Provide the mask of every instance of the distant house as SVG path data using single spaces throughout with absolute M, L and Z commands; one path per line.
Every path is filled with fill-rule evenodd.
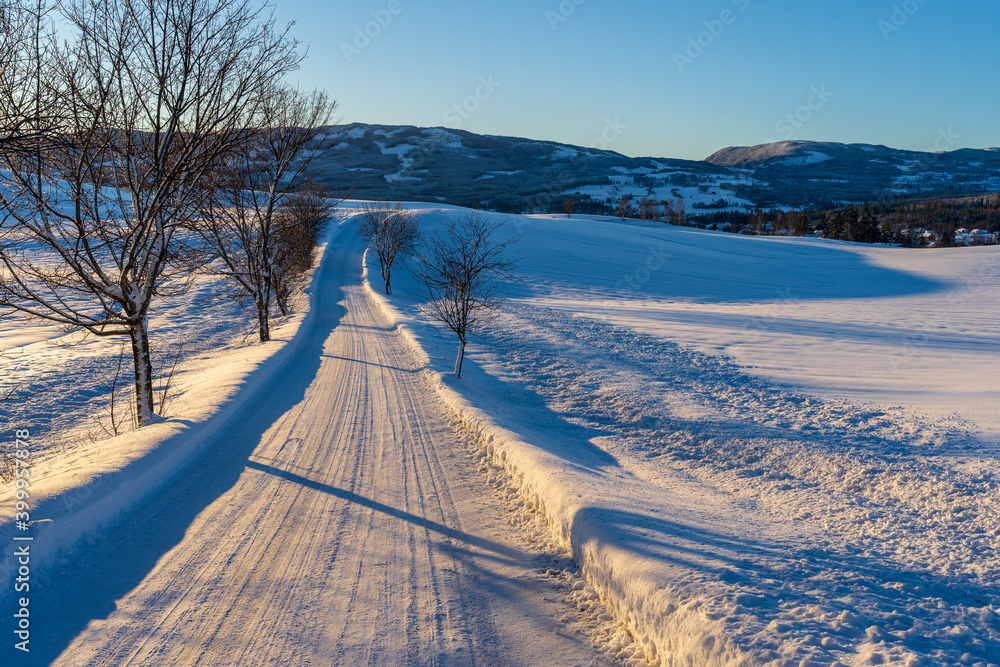
M 979 245 L 996 244 L 998 241 L 998 234 L 987 231 L 989 230 L 979 229 L 973 229 L 969 235 L 971 240 L 970 244 Z

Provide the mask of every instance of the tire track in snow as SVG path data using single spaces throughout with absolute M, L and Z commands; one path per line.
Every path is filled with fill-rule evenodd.
M 542 591 L 530 591 L 538 559 L 521 548 L 514 535 L 483 527 L 489 512 L 462 515 L 456 506 L 482 494 L 456 472 L 465 458 L 401 341 L 383 320 L 360 286 L 360 247 L 345 230 L 318 283 L 315 322 L 302 349 L 268 390 L 249 396 L 232 427 L 176 485 L 49 578 L 34 603 L 49 655 L 56 665 L 407 664 L 457 665 L 541 663 L 555 655 L 568 664 L 590 664 L 594 654 L 579 641 L 550 632 L 556 610 L 542 609 Z

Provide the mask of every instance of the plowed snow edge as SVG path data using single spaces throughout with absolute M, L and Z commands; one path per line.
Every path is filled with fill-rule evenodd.
M 99 460 L 83 473 L 67 466 L 56 475 L 33 479 L 30 504 L 32 521 L 42 521 L 27 532 L 18 529 L 14 520 L 5 520 L 0 526 L 0 544 L 14 544 L 12 537 L 30 535 L 32 574 L 41 576 L 54 565 L 63 565 L 84 542 L 94 540 L 117 526 L 169 486 L 210 448 L 215 440 L 239 415 L 246 396 L 261 390 L 283 369 L 300 346 L 312 319 L 316 280 L 328 256 L 326 249 L 345 228 L 342 224 L 333 224 L 316 254 L 322 259 L 312 271 L 305 293 L 309 296 L 307 308 L 288 319 L 270 342 L 238 351 L 239 363 L 227 364 L 221 379 L 209 380 L 196 396 L 203 418 L 191 420 L 181 415 L 105 441 L 114 452 L 107 456 L 97 448 L 104 443 L 96 443 L 93 455 Z M 5 549 L 0 571 L 0 577 L 8 581 L 19 565 L 12 549 Z M 0 599 L 12 593 L 4 589 Z M 136 452 L 131 457 L 120 452 Z
M 521 435 L 500 426 L 486 411 L 475 405 L 467 390 L 452 374 L 434 370 L 429 353 L 422 347 L 411 321 L 370 284 L 366 252 L 363 279 L 366 290 L 424 365 L 423 378 L 454 414 L 459 423 L 480 443 L 484 455 L 507 474 L 511 488 L 518 489 L 526 503 L 545 518 L 554 537 L 570 550 L 585 580 L 597 591 L 603 604 L 626 626 L 636 642 L 645 649 L 646 660 L 655 665 L 751 666 L 767 664 L 768 657 L 755 655 L 740 648 L 725 632 L 724 627 L 701 609 L 700 603 L 680 594 L 663 561 L 621 546 L 635 537 L 607 521 L 603 509 L 635 505 L 641 495 L 643 483 L 624 472 L 615 472 L 614 484 L 603 484 L 601 471 L 568 471 L 566 463 L 545 449 L 527 442 Z

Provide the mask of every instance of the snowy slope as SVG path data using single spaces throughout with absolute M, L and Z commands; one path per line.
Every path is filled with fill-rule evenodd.
M 885 407 L 904 406 L 943 428 L 962 424 L 995 445 L 1000 443 L 1000 415 L 994 409 L 1000 374 L 1000 332 L 993 304 L 1000 295 L 1000 255 L 995 248 L 948 249 L 928 252 L 820 240 L 746 237 L 663 226 L 642 226 L 536 218 L 520 222 L 526 236 L 521 266 L 523 281 L 513 294 L 534 304 L 596 316 L 641 332 L 687 344 L 705 352 L 720 352 L 763 375 L 827 397 L 877 403 Z M 601 264 L 593 268 L 593 254 L 600 249 Z
M 997 317 L 990 307 L 1000 293 L 996 254 L 990 249 L 936 254 L 817 241 L 763 239 L 606 221 L 511 217 L 509 229 L 522 232 L 520 281 L 510 289 L 514 299 L 493 331 L 478 338 L 461 381 L 442 375 L 441 390 L 480 438 L 484 458 L 501 467 L 528 504 L 543 509 L 556 536 L 571 546 L 587 578 L 645 649 L 667 664 L 993 665 L 1000 654 L 1000 494 L 996 416 L 986 408 L 996 397 Z M 394 297 L 390 304 L 437 369 L 449 368 L 453 342 L 425 322 L 405 297 Z M 421 215 L 428 229 L 454 210 L 444 209 Z M 399 294 L 412 290 L 403 275 L 393 279 Z

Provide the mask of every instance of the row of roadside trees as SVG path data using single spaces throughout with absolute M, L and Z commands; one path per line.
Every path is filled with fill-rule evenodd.
M 100 336 L 128 337 L 131 345 L 138 426 L 155 419 L 149 321 L 158 298 L 184 289 L 191 275 L 207 267 L 232 281 L 235 290 L 255 303 L 261 341 L 270 338 L 268 318 L 274 307 L 285 313 L 291 284 L 303 268 L 330 212 L 328 202 L 314 193 L 293 192 L 308 161 L 307 147 L 337 108 L 324 92 L 302 93 L 284 81 L 303 59 L 297 43 L 275 22 L 268 4 L 257 0 L 69 0 L 57 5 L 45 0 L 0 0 L 0 312 L 51 321 Z
M 431 235 L 421 235 L 415 212 L 399 204 L 377 201 L 363 204 L 357 216 L 356 231 L 379 262 L 385 293 L 392 294 L 392 270 L 410 255 L 417 254 L 417 262 L 412 271 L 418 290 L 412 295 L 421 311 L 453 332 L 459 340 L 454 371 L 460 379 L 468 338 L 489 325 L 505 303 L 503 292 L 506 281 L 512 279 L 517 260 L 507 254 L 507 249 L 522 237 L 518 234 L 503 239 L 504 222 L 483 211 L 471 211 L 463 216 L 447 218 Z

